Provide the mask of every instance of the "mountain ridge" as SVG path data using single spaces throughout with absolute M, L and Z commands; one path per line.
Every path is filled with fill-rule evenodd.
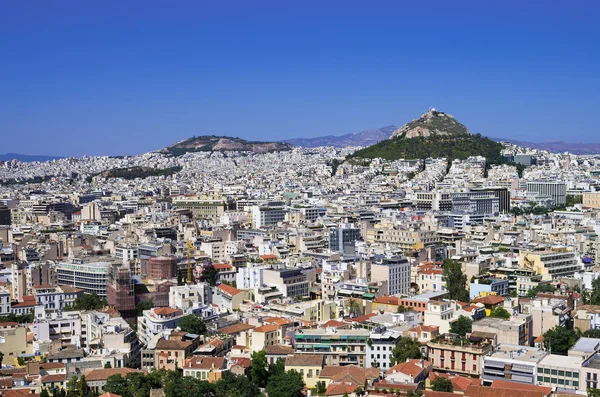
M 187 153 L 196 152 L 239 151 L 247 151 L 259 154 L 290 150 L 294 147 L 291 144 L 283 142 L 275 142 L 249 141 L 238 137 L 216 136 L 213 135 L 209 136 L 196 136 L 183 140 L 159 150 L 157 152 L 173 156 L 180 156 Z
M 322 146 L 330 146 L 340 148 L 350 146 L 369 146 L 389 137 L 398 127 L 394 125 L 390 125 L 375 129 L 370 129 L 358 132 L 339 135 L 331 135 L 309 138 L 296 138 L 282 141 L 296 146 L 311 148 Z

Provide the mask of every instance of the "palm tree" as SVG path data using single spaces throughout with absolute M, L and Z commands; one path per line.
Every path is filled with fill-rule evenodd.
M 348 307 L 350 317 L 355 317 L 359 314 L 360 314 L 361 309 L 360 305 L 355 299 L 351 298 L 346 302 L 346 306 Z

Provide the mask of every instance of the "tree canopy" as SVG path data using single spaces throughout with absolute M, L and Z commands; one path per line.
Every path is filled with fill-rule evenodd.
M 527 291 L 526 297 L 531 298 L 535 297 L 538 293 L 551 293 L 555 292 L 557 288 L 554 285 L 550 284 L 540 284 L 536 286 Z
M 492 309 L 489 316 L 494 318 L 509 319 L 510 319 L 511 315 L 505 308 L 499 306 Z
M 565 328 L 565 327 L 556 326 L 550 329 L 543 334 L 544 338 L 544 348 L 553 354 L 567 355 L 570 348 L 575 345 L 577 339 L 576 334 L 572 331 Z
M 454 392 L 452 383 L 449 379 L 438 376 L 431 382 L 432 390 L 438 392 L 446 392 L 450 393 Z
M 194 314 L 190 314 L 183 317 L 178 324 L 178 326 L 182 331 L 194 334 L 201 335 L 206 335 L 207 329 L 204 319 Z
M 250 378 L 254 384 L 260 387 L 266 387 L 269 378 L 268 365 L 265 350 L 254 352 L 251 356 L 252 361 L 249 370 Z
M 100 298 L 95 292 L 90 294 L 84 294 L 82 297 L 76 298 L 73 304 L 69 309 L 76 310 L 98 310 L 103 308 L 108 305 L 106 299 Z
M 443 262 L 443 276 L 448 294 L 448 298 L 467 302 L 470 300 L 468 292 L 466 289 L 467 276 L 463 273 L 461 264 L 457 261 L 447 258 Z
M 418 340 L 410 337 L 402 337 L 397 343 L 395 347 L 393 348 L 391 361 L 395 363 L 399 363 L 407 361 L 409 359 L 418 359 L 422 358 L 421 350 L 420 349 L 421 345 Z
M 266 388 L 268 396 L 287 397 L 304 397 L 302 392 L 305 386 L 302 375 L 293 370 L 274 376 L 269 381 Z
M 450 326 L 450 332 L 457 334 L 464 337 L 468 333 L 472 331 L 473 320 L 466 316 L 462 315 Z

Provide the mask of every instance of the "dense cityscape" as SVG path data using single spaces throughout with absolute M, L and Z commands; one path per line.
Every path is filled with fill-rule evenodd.
M 305 148 L 297 146 L 242 147 L 225 137 L 191 139 L 160 151 L 134 156 L 65 158 L 43 162 L 0 161 L 0 348 L 2 393 L 7 396 L 198 396 L 241 397 L 360 396 L 492 397 L 517 393 L 533 397 L 595 393 L 600 372 L 600 186 L 600 156 L 548 152 L 501 142 L 501 162 L 477 154 L 434 158 L 363 158 L 359 146 Z M 410 123 L 378 146 L 393 142 L 407 146 L 417 136 L 432 144 L 432 139 L 472 139 L 468 132 L 428 131 Z M 417 120 L 450 120 L 454 117 L 432 109 Z

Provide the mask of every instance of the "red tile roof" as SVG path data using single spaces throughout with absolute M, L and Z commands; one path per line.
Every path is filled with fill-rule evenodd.
M 236 288 L 228 285 L 222 284 L 221 284 L 216 288 L 218 288 L 222 291 L 232 296 L 234 296 L 242 292 Z

